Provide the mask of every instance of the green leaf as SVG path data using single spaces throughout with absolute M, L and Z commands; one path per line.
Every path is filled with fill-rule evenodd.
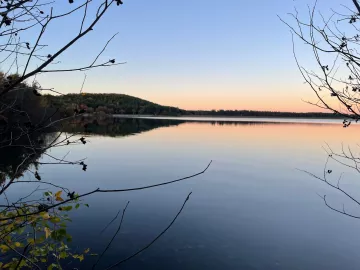
M 66 235 L 66 229 L 62 228 L 58 230 L 58 232 L 57 230 L 58 234 L 62 235 Z
M 2 266 L 3 270 L 4 269 L 11 267 L 13 264 L 13 262 L 10 262 Z M 14 266 L 15 268 L 15 265 Z
M 67 224 L 64 222 L 60 224 L 60 227 L 65 228 L 67 227 Z
M 58 268 L 56 264 L 52 263 L 53 264 L 49 265 L 47 269 L 50 270 L 55 269 L 53 268 Z
M 67 235 L 67 239 L 66 237 L 67 242 L 70 242 L 68 243 L 72 242 L 72 236 L 71 235 Z
M 67 257 L 68 256 L 66 252 L 64 251 L 62 251 L 59 256 L 59 257 L 63 259 Z
M 73 258 L 79 259 L 80 262 L 84 260 L 84 255 L 83 254 L 81 255 L 73 255 Z
M 23 227 L 17 230 L 18 235 L 19 234 L 22 234 L 24 232 L 25 228 Z M 0 269 L 1 269 L 1 268 L 0 267 Z
M 32 244 L 30 245 L 34 244 L 34 240 L 32 237 L 31 239 L 27 239 L 28 244 Z M 1 269 L 1 268 L 0 267 L 0 269 Z
M 68 211 L 72 210 L 72 206 L 64 206 L 66 207 L 62 207 L 62 211 Z
M 81 204 L 76 204 L 75 209 L 78 209 L 80 205 Z
M 58 217 L 51 217 L 50 222 L 54 223 L 58 223 L 62 220 Z
M 37 244 L 39 244 L 44 242 L 45 240 L 45 236 L 42 236 L 38 238 L 35 240 L 36 245 Z
M 89 207 L 89 204 L 83 204 L 87 207 Z
M 18 268 L 21 269 L 22 269 L 23 266 L 27 266 L 27 264 L 26 260 L 22 260 L 20 263 Z

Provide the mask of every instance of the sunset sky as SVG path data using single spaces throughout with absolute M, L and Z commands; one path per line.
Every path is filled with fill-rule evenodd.
M 62 57 L 61 62 L 66 66 L 79 66 L 91 63 L 94 56 L 114 33 L 119 32 L 102 57 L 103 61 L 114 57 L 118 61 L 127 61 L 125 65 L 88 71 L 84 91 L 90 93 L 123 93 L 135 96 L 161 104 L 174 106 L 186 109 L 243 109 L 285 111 L 318 111 L 315 107 L 304 103 L 301 99 L 314 100 L 313 94 L 308 86 L 304 84 L 293 57 L 290 30 L 278 19 L 277 15 L 291 21 L 287 13 L 294 11 L 295 5 L 302 15 L 307 15 L 307 4 L 313 5 L 315 1 L 303 0 L 262 0 L 258 1 L 242 0 L 195 0 L 191 1 L 159 0 L 150 1 L 140 0 L 124 0 L 124 5 L 113 8 L 89 36 Z M 44 87 L 55 86 L 56 90 L 67 93 L 79 91 L 84 77 L 83 71 L 74 73 L 43 75 L 38 78 Z M 71 26 L 57 25 L 53 28 L 57 35 L 48 35 L 49 42 L 54 45 L 66 36 L 72 36 Z M 319 0 L 319 7 L 325 13 L 333 7 L 338 8 L 345 0 Z M 304 65 L 311 64 L 311 55 L 300 43 L 296 53 Z M 72 18 L 74 24 L 82 19 L 80 15 Z

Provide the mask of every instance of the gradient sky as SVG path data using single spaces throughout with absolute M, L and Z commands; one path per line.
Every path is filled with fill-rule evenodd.
M 305 103 L 300 99 L 313 100 L 313 94 L 309 87 L 305 85 L 297 69 L 292 53 L 291 35 L 286 26 L 278 19 L 277 14 L 290 20 L 287 14 L 297 7 L 300 13 L 307 14 L 306 5 L 315 3 L 309 0 L 261 0 L 257 1 L 245 0 L 225 0 L 221 1 L 209 0 L 178 1 L 172 0 L 124 0 L 124 6 L 113 8 L 90 35 L 64 55 L 61 59 L 63 67 L 79 66 L 91 63 L 94 56 L 114 33 L 119 32 L 102 57 L 103 62 L 113 57 L 118 61 L 127 61 L 126 65 L 109 68 L 102 68 L 86 72 L 87 78 L 84 91 L 90 93 L 123 93 L 139 97 L 158 103 L 188 109 L 245 109 L 287 111 L 317 111 L 315 107 Z M 62 74 L 40 75 L 39 80 L 44 87 L 54 87 L 59 91 L 66 93 L 79 91 L 84 76 L 83 72 Z M 54 33 L 47 36 L 47 40 L 53 45 L 61 43 L 61 39 L 72 35 L 72 27 L 82 19 L 80 14 L 72 17 L 69 24 L 53 25 Z M 326 13 L 331 7 L 340 8 L 340 4 L 344 4 L 344 0 L 319 0 L 319 7 Z M 298 48 L 298 55 L 305 65 L 309 62 L 310 54 L 302 48 Z

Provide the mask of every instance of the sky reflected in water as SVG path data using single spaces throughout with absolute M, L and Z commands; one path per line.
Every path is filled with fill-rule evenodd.
M 75 212 L 70 229 L 74 237 L 74 248 L 91 247 L 93 252 L 101 252 L 119 224 L 113 223 L 106 232 L 100 235 L 101 229 L 130 201 L 121 232 L 100 265 L 99 269 L 125 257 L 145 245 L 167 226 L 179 209 L 189 192 L 193 192 L 190 200 L 174 226 L 148 250 L 122 266 L 124 269 L 357 269 L 360 262 L 358 254 L 360 247 L 360 221 L 344 217 L 327 209 L 317 194 L 327 194 L 330 202 L 337 206 L 344 202 L 349 211 L 358 211 L 350 202 L 320 182 L 297 170 L 304 169 L 316 173 L 322 173 L 327 155 L 322 148 L 326 142 L 335 149 L 341 149 L 341 144 L 350 145 L 355 153 L 360 151 L 357 145 L 360 126 L 356 124 L 345 130 L 340 123 L 331 123 L 191 122 L 182 121 L 172 125 L 158 126 L 140 133 L 128 136 L 110 137 L 95 135 L 88 138 L 88 144 L 66 149 L 52 149 L 50 154 L 61 156 L 71 150 L 68 158 L 75 159 L 87 157 L 88 171 L 83 173 L 78 167 L 64 166 L 42 166 L 39 171 L 43 177 L 81 193 L 97 188 L 126 188 L 163 182 L 192 174 L 202 170 L 213 159 L 212 165 L 204 175 L 180 183 L 142 191 L 113 194 L 97 194 L 87 198 L 90 208 Z M 336 180 L 341 172 L 346 171 L 342 185 L 360 199 L 360 183 L 356 174 L 336 164 L 328 164 L 334 171 L 331 177 Z M 88 269 L 95 259 L 90 258 L 80 269 Z M 9 196 L 18 196 L 20 189 Z

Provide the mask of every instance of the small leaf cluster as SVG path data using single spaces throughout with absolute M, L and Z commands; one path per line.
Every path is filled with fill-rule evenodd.
M 61 263 L 65 260 L 73 260 L 82 262 L 88 254 L 91 249 L 85 249 L 81 252 L 73 252 L 68 246 L 72 241 L 72 237 L 67 231 L 67 223 L 71 221 L 68 213 L 75 209 L 79 209 L 83 205 L 89 207 L 87 204 L 82 204 L 79 199 L 79 195 L 74 192 L 67 192 L 66 195 L 63 189 L 55 192 L 48 191 L 44 192 L 42 200 L 35 204 L 18 204 L 15 209 L 6 209 L 0 212 L 0 251 L 1 257 L 6 259 L 0 262 L 0 269 L 25 269 L 32 268 L 36 265 L 41 266 L 41 269 L 62 269 Z M 13 256 L 14 252 L 26 255 L 26 259 L 18 256 Z

